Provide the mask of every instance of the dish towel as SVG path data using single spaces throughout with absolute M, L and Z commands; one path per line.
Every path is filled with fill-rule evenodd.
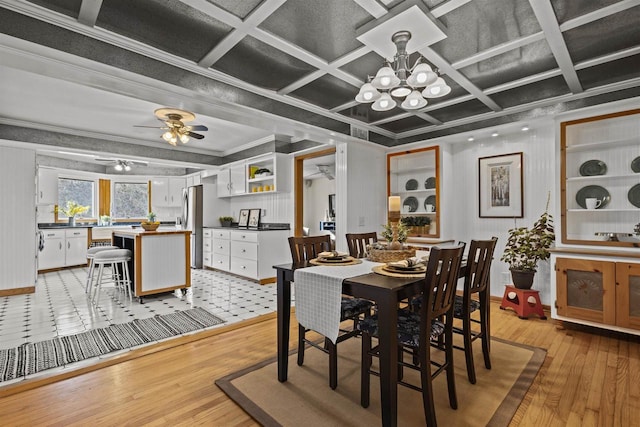
M 339 333 L 342 287 L 342 283 L 345 278 L 371 273 L 373 267 L 382 264 L 365 260 L 360 264 L 345 266 L 317 266 L 294 270 L 294 277 L 296 308 L 296 316 L 300 324 L 321 334 L 335 343 Z

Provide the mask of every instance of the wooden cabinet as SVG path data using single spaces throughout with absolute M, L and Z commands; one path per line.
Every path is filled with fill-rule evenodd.
M 187 181 L 183 178 L 176 178 L 161 177 L 151 179 L 151 193 L 152 207 L 181 207 L 182 203 L 182 191 Z
M 37 203 L 43 205 L 54 205 L 58 203 L 58 173 L 56 170 L 40 167 L 39 166 L 37 173 Z
M 290 253 L 288 245 L 289 230 L 260 231 L 235 229 L 231 230 L 213 229 L 212 252 L 213 268 L 235 274 L 264 283 L 275 282 L 275 272 L 273 265 L 282 264 L 290 261 Z
M 41 230 L 44 234 L 44 249 L 38 253 L 38 270 L 43 270 L 73 266 L 83 265 L 87 263 L 86 254 L 88 246 L 88 230 L 85 228 L 72 228 L 63 230 L 53 229 L 47 229 Z
M 607 246 L 638 246 L 640 239 L 632 233 L 640 215 L 640 130 L 640 109 L 616 113 L 564 122 L 560 124 L 561 182 L 561 215 L 562 243 Z M 598 199 L 598 208 L 588 209 L 586 205 L 586 198 Z
M 634 263 L 623 261 L 610 261 L 602 259 L 578 258 L 570 258 L 558 257 L 555 261 L 556 281 L 556 302 L 555 306 L 558 315 L 571 320 L 592 322 L 596 324 L 640 330 L 640 262 Z
M 430 222 L 430 227 L 424 227 L 417 233 L 417 229 L 410 231 L 410 236 L 421 236 L 435 238 L 441 236 L 439 231 L 441 206 L 440 199 L 439 146 L 387 154 L 387 194 L 401 197 L 402 217 L 411 217 L 414 222 Z M 414 221 L 415 217 L 427 217 L 428 221 Z

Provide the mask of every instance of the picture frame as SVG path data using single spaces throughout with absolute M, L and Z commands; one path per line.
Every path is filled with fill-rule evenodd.
M 249 222 L 249 216 L 250 210 L 248 209 L 241 209 L 239 213 L 239 216 L 238 227 L 247 227 Z
M 479 158 L 479 218 L 523 218 L 523 152 L 517 152 L 508 154 L 483 157 Z
M 249 213 L 248 223 L 248 227 L 251 228 L 255 228 L 259 227 L 261 211 L 261 209 L 251 209 Z

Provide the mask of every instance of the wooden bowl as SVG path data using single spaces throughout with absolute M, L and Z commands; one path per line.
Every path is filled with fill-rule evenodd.
M 159 222 L 150 223 L 148 222 L 142 222 L 141 225 L 144 230 L 149 231 L 156 231 L 160 224 Z

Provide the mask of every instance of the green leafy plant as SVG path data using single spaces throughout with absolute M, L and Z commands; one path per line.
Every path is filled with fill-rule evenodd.
M 233 224 L 234 218 L 230 216 L 221 216 L 220 215 L 219 220 L 222 226 L 230 226 L 232 222 Z
M 149 212 L 147 215 L 147 222 L 150 223 L 155 223 L 157 215 L 153 212 Z
M 537 261 L 549 259 L 550 255 L 549 249 L 555 240 L 553 218 L 548 212 L 549 198 L 544 212 L 534 224 L 532 228 L 523 227 L 513 228 L 508 231 L 508 239 L 501 260 L 510 264 L 510 270 L 537 272 Z
M 406 241 L 408 234 L 408 229 L 403 221 L 398 221 L 398 242 L 402 243 Z M 382 234 L 383 238 L 388 242 L 392 242 L 393 237 L 393 233 L 392 228 L 390 223 L 385 224 L 387 225 L 383 225 L 383 229 Z
M 74 201 L 68 200 L 66 206 L 67 207 L 62 207 L 56 206 L 54 211 L 57 214 L 61 213 L 68 217 L 74 217 L 83 213 L 87 212 L 90 208 L 90 206 L 84 206 L 80 205 Z

